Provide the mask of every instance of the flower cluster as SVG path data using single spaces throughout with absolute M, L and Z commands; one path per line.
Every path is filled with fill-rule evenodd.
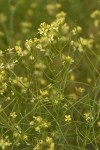
M 39 150 L 88 149 L 100 149 L 98 144 L 99 138 L 100 122 L 99 118 L 100 110 L 100 101 L 99 97 L 100 89 L 100 33 L 99 29 L 100 25 L 100 10 L 96 8 L 99 2 L 98 3 L 93 0 L 90 4 L 88 1 L 72 0 L 58 2 L 54 1 L 34 0 L 24 1 L 26 0 L 13 1 L 9 0 L 6 7 L 4 0 L 0 5 L 0 149 L 3 150 L 21 150 L 19 149 Z M 4 5 L 5 9 L 1 9 Z M 88 10 L 88 12 L 82 11 L 84 10 Z

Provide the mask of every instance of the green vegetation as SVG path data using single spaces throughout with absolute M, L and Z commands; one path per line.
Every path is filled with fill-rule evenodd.
M 100 150 L 100 0 L 44 0 L 0 0 L 0 150 Z

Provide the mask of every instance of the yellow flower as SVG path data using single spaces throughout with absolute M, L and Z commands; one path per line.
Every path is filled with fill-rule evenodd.
M 35 131 L 40 132 L 40 127 L 39 126 L 35 128 Z
M 91 78 L 87 78 L 87 82 L 90 83 L 92 82 L 92 79 Z
M 28 140 L 28 137 L 25 133 L 23 136 L 23 140 Z
M 9 141 L 8 137 L 5 137 L 5 139 L 2 139 L 1 137 L 0 142 L 0 146 L 2 149 L 2 150 L 7 148 L 8 147 L 9 147 L 13 144 Z
M 91 113 L 84 113 L 85 120 L 88 121 L 93 119 L 93 117 Z
M 84 93 L 85 91 L 86 90 L 82 87 L 75 87 L 75 90 L 80 93 Z
M 71 121 L 71 116 L 69 115 L 65 115 L 65 121 L 67 122 Z
M 12 112 L 11 111 L 10 116 L 15 119 L 17 116 L 15 112 Z
M 100 121 L 98 121 L 97 124 L 98 127 L 100 127 Z
M 79 26 L 75 27 L 72 31 L 73 35 L 77 35 L 76 34 L 81 32 L 82 31 L 82 27 Z
M 23 56 L 22 49 L 20 46 L 15 46 L 15 51 L 16 49 L 17 54 Z
M 75 61 L 69 56 L 66 56 L 66 60 L 71 64 Z
M 40 90 L 40 94 L 43 96 L 48 95 L 48 91 L 46 90 Z
M 95 18 L 100 16 L 100 10 L 96 10 L 92 12 L 91 17 L 92 18 L 94 19 Z

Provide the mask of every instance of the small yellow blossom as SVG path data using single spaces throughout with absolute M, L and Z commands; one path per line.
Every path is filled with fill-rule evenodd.
M 15 46 L 15 51 L 16 49 L 17 54 L 23 56 L 22 49 L 20 46 Z
M 52 144 L 52 138 L 51 137 L 47 137 L 46 140 L 46 142 L 50 144 L 51 142 Z
M 89 113 L 84 113 L 84 118 L 85 116 L 86 121 L 92 120 L 93 118 L 93 116 Z
M 65 115 L 65 121 L 67 122 L 71 121 L 71 115 Z
M 6 148 L 11 146 L 12 144 L 9 140 L 7 136 L 5 139 L 2 139 L 1 137 L 0 142 L 0 146 L 2 149 L 2 150 L 6 149 Z
M 14 135 L 13 133 L 14 138 L 20 138 L 21 136 L 22 135 L 18 132 L 14 132 Z
M 59 3 L 54 3 L 56 4 L 53 3 L 49 3 L 51 4 L 47 4 L 46 7 L 47 12 L 51 15 L 55 14 L 56 11 L 60 8 L 61 8 L 61 4 Z
M 40 94 L 43 96 L 48 95 L 48 91 L 46 90 L 40 90 Z
M 100 17 L 100 10 L 96 10 L 92 12 L 91 17 L 91 18 L 95 19 L 94 18 Z
M 30 40 L 26 40 L 25 45 L 25 47 L 28 48 L 26 49 L 30 51 L 33 43 L 32 39 L 28 39 Z
M 81 32 L 82 31 L 82 27 L 78 26 L 76 27 L 72 30 L 73 35 L 75 35 Z
M 34 125 L 34 121 L 32 121 L 29 123 L 31 127 L 32 126 Z
M 76 91 L 81 93 L 85 92 L 85 89 L 82 87 L 75 87 L 75 89 Z
M 32 117 L 39 123 L 43 122 L 42 121 L 42 118 L 39 116 L 36 117 L 34 116 Z
M 77 95 L 74 93 L 70 93 L 69 96 L 70 99 L 75 100 L 77 99 Z
M 40 127 L 39 126 L 35 128 L 35 131 L 40 132 Z
M 69 56 L 66 56 L 66 60 L 71 64 L 75 61 Z
M 98 121 L 97 124 L 98 127 L 100 127 L 100 121 Z
M 87 78 L 87 82 L 90 83 L 92 82 L 92 78 Z
M 4 91 L 5 92 L 7 88 L 7 83 L 5 82 L 1 84 L 0 90 L 0 94 L 3 95 Z
M 72 73 L 70 76 L 70 80 L 73 81 L 75 80 L 75 77 Z
M 10 115 L 14 120 L 16 117 L 17 117 L 16 112 L 11 112 Z
M 23 140 L 28 140 L 28 137 L 25 133 L 23 136 Z

